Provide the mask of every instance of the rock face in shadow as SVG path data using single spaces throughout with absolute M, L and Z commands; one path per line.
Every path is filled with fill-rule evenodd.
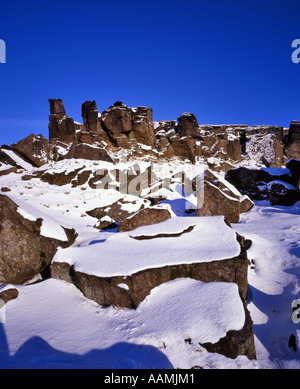
M 43 220 L 39 219 L 32 221 L 24 218 L 21 214 L 17 212 L 18 207 L 9 197 L 0 195 L 0 245 L 1 249 L 0 256 L 0 283 L 4 283 L 21 284 L 31 279 L 38 274 L 49 265 L 56 251 L 58 246 L 67 247 L 74 241 L 70 235 L 70 239 L 66 238 L 65 242 L 55 239 L 46 237 L 40 234 L 40 230 Z
M 235 169 L 229 170 L 226 174 L 226 180 L 236 187 L 240 192 L 247 195 L 254 200 L 267 200 L 274 205 L 284 205 L 289 206 L 294 204 L 300 200 L 300 189 L 293 185 L 297 184 L 297 179 L 294 173 L 292 175 L 288 169 L 277 169 L 274 174 L 270 170 L 264 169 L 249 169 L 245 167 L 240 167 Z M 285 174 L 276 173 L 280 172 Z

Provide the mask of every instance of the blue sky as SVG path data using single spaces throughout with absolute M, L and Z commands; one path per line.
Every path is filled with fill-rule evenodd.
M 268 124 L 288 127 L 291 120 L 300 120 L 300 64 L 295 64 L 291 61 L 292 41 L 300 37 L 300 2 L 288 0 L 265 1 L 232 0 L 226 1 L 179 0 L 67 1 L 17 1 L 0 3 L 0 38 L 6 42 L 6 63 L 0 65 L 0 144 L 10 144 L 23 138 L 33 132 L 48 137 L 49 98 L 62 98 L 68 115 L 81 122 L 81 104 L 86 100 L 96 100 L 100 113 L 118 99 L 130 106 L 143 105 L 153 107 L 154 120 L 176 120 L 184 111 L 196 114 L 199 124 Z

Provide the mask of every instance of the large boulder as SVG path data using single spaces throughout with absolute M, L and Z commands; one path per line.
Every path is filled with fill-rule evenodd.
M 282 169 L 278 168 L 274 169 L 260 168 L 252 168 L 241 167 L 229 170 L 226 174 L 226 179 L 242 193 L 248 195 L 253 200 L 268 200 L 271 204 L 282 205 L 292 205 L 300 199 L 299 196 L 300 190 L 294 186 L 294 179 L 289 169 Z
M 72 148 L 71 146 L 70 152 L 64 157 L 67 158 L 84 159 L 98 161 L 104 161 L 114 163 L 113 159 L 110 156 L 106 149 L 102 147 L 98 147 L 85 143 L 81 143 L 79 144 L 74 144 Z
M 132 110 L 122 102 L 118 101 L 110 107 L 101 114 L 101 124 L 108 134 L 111 139 L 115 142 L 118 137 L 122 135 L 128 135 L 132 130 Z
M 151 225 L 156 223 L 160 223 L 167 220 L 171 218 L 172 216 L 168 209 L 164 208 L 154 207 L 150 207 L 143 209 L 136 213 L 132 216 L 130 216 L 124 220 L 120 223 L 118 228 L 118 232 L 130 231 L 142 226 Z
M 180 134 L 181 137 L 187 136 L 190 137 L 198 137 L 200 136 L 200 132 L 198 123 L 196 118 L 194 114 L 190 113 L 183 113 L 178 119 L 178 130 Z
M 230 358 L 234 359 L 238 357 L 238 355 L 246 355 L 250 359 L 256 359 L 256 353 L 254 339 L 253 322 L 249 312 L 244 302 L 243 301 L 245 314 L 246 317 L 244 327 L 240 330 L 229 330 L 226 335 L 214 343 L 210 342 L 201 343 L 199 344 L 208 351 L 212 353 L 218 353 L 226 356 Z
M 282 205 L 289 206 L 293 205 L 300 200 L 300 190 L 294 186 L 285 182 L 279 180 L 275 180 L 267 184 L 266 189 L 266 196 L 272 205 Z
M 50 263 L 58 247 L 67 247 L 73 242 L 74 234 L 70 231 L 69 240 L 66 233 L 66 240 L 62 241 L 41 235 L 41 228 L 43 219 L 39 219 L 32 221 L 25 218 L 18 211 L 18 207 L 8 196 L 0 195 L 0 245 L 1 249 L 0 258 L 0 283 L 4 283 L 21 284 L 31 279 L 36 275 L 43 271 Z
M 50 148 L 48 142 L 48 140 L 41 135 L 30 134 L 30 135 L 23 139 L 11 145 L 12 148 L 18 152 L 36 166 L 40 167 L 48 162 L 50 155 Z
M 214 218 L 173 218 L 161 223 L 153 225 L 149 228 L 141 227 L 132 231 L 113 234 L 106 240 L 95 243 L 100 247 L 91 246 L 89 258 L 83 258 L 80 252 L 80 248 L 72 248 L 58 251 L 51 264 L 51 276 L 73 283 L 82 291 L 84 295 L 102 305 L 116 305 L 135 309 L 151 291 L 155 287 L 176 278 L 190 278 L 205 282 L 233 282 L 237 284 L 240 296 L 245 300 L 247 295 L 247 273 L 249 263 L 246 250 L 250 245 L 243 237 L 237 234 L 224 222 L 224 218 L 218 216 Z M 105 251 L 105 258 L 101 259 L 97 253 L 101 251 L 102 246 Z M 225 252 L 222 242 L 225 238 L 227 246 Z M 88 261 L 93 263 L 92 269 Z M 85 267 L 93 270 L 85 271 Z M 68 256 L 66 250 L 71 250 Z M 180 228 L 175 227 L 179 224 Z
M 196 216 L 209 216 L 224 215 L 226 219 L 229 223 L 236 223 L 239 221 L 240 213 L 240 200 L 225 193 L 217 186 L 210 182 L 206 180 L 204 182 L 204 199 L 202 207 L 197 209 Z
M 194 163 L 195 161 L 195 155 L 194 151 L 193 142 L 191 138 L 187 137 L 179 137 L 179 134 L 176 135 L 170 138 L 170 141 L 174 155 L 181 158 L 181 159 L 185 159 L 189 160 Z
M 134 198 L 130 196 L 125 196 L 124 198 L 120 198 L 119 200 L 105 206 L 97 207 L 91 210 L 85 212 L 90 216 L 98 219 L 98 221 L 95 225 L 96 228 L 101 229 L 114 228 L 125 219 L 133 215 L 137 212 L 141 210 L 150 205 L 150 201 L 144 199 Z
M 248 196 L 242 196 L 236 188 L 228 182 L 209 169 L 204 173 L 204 186 L 202 207 L 198 208 L 196 214 L 198 216 L 209 216 L 224 215 L 228 223 L 235 223 L 239 221 L 240 213 L 246 212 L 252 208 L 253 203 Z

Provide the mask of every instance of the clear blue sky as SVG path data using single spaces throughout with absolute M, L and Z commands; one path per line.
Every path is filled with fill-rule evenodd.
M 86 100 L 96 100 L 100 113 L 118 99 L 130 106 L 145 105 L 153 108 L 154 120 L 167 120 L 176 119 L 184 112 L 193 112 L 201 124 L 237 123 L 242 124 L 266 124 L 288 126 L 291 120 L 300 120 L 300 64 L 295 64 L 291 61 L 292 41 L 300 37 L 300 2 L 288 0 L 265 1 L 232 0 L 226 1 L 179 0 L 67 1 L 16 1 L 7 2 L 2 1 L 0 7 L 0 38 L 6 42 L 7 55 L 5 64 L 0 64 L 0 144 L 10 144 L 23 138 L 33 132 L 48 137 L 49 98 L 62 98 L 68 115 L 81 122 L 81 104 Z

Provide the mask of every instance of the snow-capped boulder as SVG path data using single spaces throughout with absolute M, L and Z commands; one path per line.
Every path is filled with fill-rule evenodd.
M 243 301 L 244 306 L 245 318 L 245 324 L 241 330 L 229 330 L 224 337 L 223 337 L 216 342 L 215 343 L 211 342 L 200 343 L 201 346 L 207 349 L 208 352 L 222 354 L 230 358 L 236 358 L 240 355 L 246 355 L 250 359 L 256 359 L 256 353 L 254 341 L 253 322 L 249 312 L 245 305 Z
M 130 216 L 125 219 L 120 223 L 118 228 L 118 232 L 131 231 L 139 227 L 144 226 L 151 225 L 156 223 L 160 223 L 167 220 L 171 218 L 172 216 L 169 210 L 165 208 L 154 207 L 145 208 L 139 211 L 132 216 Z
M 106 228 L 112 224 L 117 224 L 113 227 L 115 227 L 125 219 L 135 214 L 146 207 L 150 207 L 150 201 L 145 199 L 141 199 L 137 197 L 129 196 L 125 196 L 124 198 L 120 198 L 119 200 L 107 205 L 95 208 L 86 212 L 89 216 L 99 219 L 95 226 L 97 229 Z
M 113 159 L 112 159 L 107 151 L 107 150 L 102 147 L 98 147 L 94 145 L 90 145 L 86 143 L 79 143 L 81 144 L 74 144 L 73 148 L 72 146 L 69 153 L 64 157 L 67 158 L 84 159 L 98 161 L 104 161 L 114 163 Z
M 203 206 L 197 209 L 196 216 L 207 216 L 224 215 L 229 223 L 236 223 L 239 221 L 240 209 L 240 200 L 226 194 L 215 185 L 208 181 L 204 181 L 204 197 Z
M 267 198 L 272 205 L 284 205 L 289 206 L 293 205 L 300 200 L 300 190 L 294 186 L 283 181 L 276 180 L 269 182 L 266 186 Z
M 240 296 L 245 300 L 247 293 L 247 279 L 248 263 L 247 254 L 248 242 L 225 223 L 222 216 L 197 218 L 193 217 L 172 218 L 160 223 L 137 228 L 131 231 L 111 234 L 108 238 L 84 247 L 71 247 L 64 250 L 58 250 L 51 264 L 51 276 L 74 283 L 82 291 L 84 295 L 102 305 L 117 305 L 135 309 L 153 288 L 165 282 L 178 278 L 191 278 L 206 282 L 220 281 L 237 283 Z
M 43 219 L 39 218 L 35 219 L 25 213 L 18 207 L 16 203 L 6 196 L 0 194 L 0 245 L 1 249 L 0 256 L 0 283 L 4 283 L 21 284 L 31 279 L 45 269 L 50 263 L 56 251 L 58 246 L 66 247 L 74 241 L 74 232 L 65 230 L 65 241 L 42 235 L 41 230 Z
M 253 205 L 252 201 L 246 196 L 242 197 L 238 190 L 235 187 L 212 171 L 208 169 L 205 173 L 204 178 L 204 186 L 202 206 L 197 209 L 196 216 L 209 216 L 224 215 L 228 223 L 236 223 L 239 221 L 240 213 L 249 211 Z

